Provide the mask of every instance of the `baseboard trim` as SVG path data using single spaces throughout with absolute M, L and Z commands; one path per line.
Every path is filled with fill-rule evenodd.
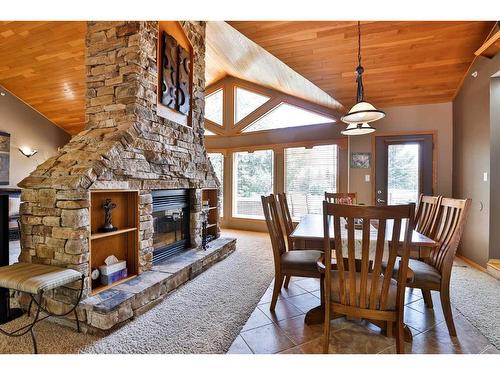
M 475 262 L 466 257 L 462 256 L 464 255 L 458 255 L 457 253 L 456 257 L 460 259 L 474 268 L 475 268 L 483 272 L 488 273 L 486 268 L 481 266 Z

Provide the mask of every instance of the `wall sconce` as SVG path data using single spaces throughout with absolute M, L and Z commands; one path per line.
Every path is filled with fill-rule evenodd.
M 29 158 L 36 154 L 38 151 L 38 150 L 33 149 L 27 146 L 22 146 L 17 149 L 23 154 L 23 155 Z

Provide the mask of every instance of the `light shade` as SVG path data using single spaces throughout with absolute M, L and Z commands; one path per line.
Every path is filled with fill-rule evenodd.
M 364 101 L 360 101 L 352 107 L 346 115 L 341 118 L 342 121 L 348 124 L 369 123 L 380 119 L 385 116 L 385 112 L 378 110 L 372 105 L 369 103 Z
M 341 132 L 344 135 L 352 136 L 355 135 L 363 135 L 371 133 L 375 131 L 375 128 L 374 128 L 367 123 L 350 123 L 345 130 Z

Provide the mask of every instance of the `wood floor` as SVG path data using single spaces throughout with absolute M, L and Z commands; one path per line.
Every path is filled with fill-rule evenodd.
M 229 349 L 228 353 L 265 354 L 277 353 L 290 354 L 307 354 L 322 353 L 322 324 L 308 326 L 304 324 L 305 312 L 319 304 L 319 280 L 293 277 L 288 290 L 282 289 L 274 315 L 269 311 L 273 282 L 262 297 L 258 305 Z M 433 293 L 434 310 L 425 308 L 420 290 L 408 289 L 406 297 L 405 321 L 412 331 L 414 338 L 412 344 L 406 344 L 406 353 L 444 353 L 475 353 L 500 354 L 493 345 L 454 308 L 453 312 L 458 336 L 454 339 L 449 336 L 442 312 L 438 294 Z M 395 353 L 395 339 L 384 337 L 376 326 L 361 320 L 353 320 L 337 319 L 331 323 L 330 353 L 385 354 Z

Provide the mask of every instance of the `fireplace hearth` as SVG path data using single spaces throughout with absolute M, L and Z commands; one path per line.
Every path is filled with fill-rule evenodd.
M 153 238 L 153 264 L 156 264 L 170 257 L 188 249 L 190 246 L 190 235 L 189 231 L 190 227 L 190 198 L 189 189 L 172 189 L 170 190 L 160 190 L 152 192 L 153 208 L 153 227 L 154 231 Z

